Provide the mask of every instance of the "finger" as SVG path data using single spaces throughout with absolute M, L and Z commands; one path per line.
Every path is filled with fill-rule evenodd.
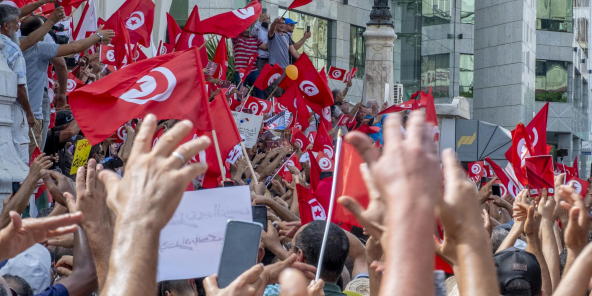
M 66 200 L 66 204 L 70 212 L 75 212 L 77 208 L 76 201 L 73 195 L 67 192 L 63 194 L 63 195 Z
M 53 196 L 55 191 L 57 188 L 56 184 L 53 181 L 50 174 L 47 170 L 43 170 L 41 173 L 42 179 L 44 182 L 47 188 Z
M 76 188 L 77 192 L 81 192 L 85 190 L 86 188 L 86 169 L 83 167 L 85 166 L 82 166 L 78 168 L 76 176 Z
M 375 147 L 373 147 L 373 142 L 370 137 L 363 133 L 354 131 L 346 134 L 344 138 L 348 143 L 352 144 L 368 164 L 371 165 L 379 159 L 380 155 L 380 151 Z
M 11 211 L 10 210 L 9 215 L 11 219 L 11 223 L 8 228 L 8 230 L 9 236 L 6 237 L 12 237 L 14 233 L 21 229 L 22 225 L 22 220 L 20 216 L 17 212 L 13 211 Z
M 49 240 L 48 239 L 47 244 L 53 246 L 68 247 L 68 248 L 72 247 L 70 242 L 63 240 L 58 239 L 56 240 Z
M 70 214 L 66 214 L 54 217 L 39 218 L 31 219 L 26 219 L 27 225 L 33 228 L 46 229 L 56 229 L 60 227 L 72 225 L 78 223 L 82 220 L 82 213 L 80 212 Z
M 182 168 L 177 172 L 178 176 L 179 176 L 185 179 L 184 183 L 188 183 L 200 175 L 205 173 L 208 169 L 208 165 L 200 162 L 201 163 L 192 163 Z
M 380 194 L 373 181 L 373 178 L 371 174 L 367 163 L 364 163 L 360 165 L 360 171 L 362 175 L 364 181 L 369 194 L 370 199 L 378 199 L 380 198 Z
M 220 290 L 218 286 L 217 279 L 217 275 L 215 274 L 213 275 L 205 278 L 203 282 L 204 287 L 204 291 L 205 289 L 207 295 L 217 295 L 219 290 Z
M 346 209 L 354 215 L 360 224 L 367 228 L 368 228 L 370 223 L 363 217 L 362 216 L 363 211 L 364 213 L 364 209 L 354 198 L 347 196 L 343 196 L 338 199 L 338 203 L 345 207 Z
M 248 270 L 239 276 L 236 280 L 237 281 L 248 284 L 253 283 L 259 278 L 262 273 L 264 269 L 262 265 L 260 264 L 256 264 Z
M 297 296 L 308 295 L 307 290 L 308 285 L 309 281 L 300 271 L 293 269 L 287 269 L 281 273 L 279 277 L 279 283 L 282 288 L 279 296 Z
M 565 176 L 565 173 L 564 173 L 557 175 L 554 179 L 554 187 L 557 188 L 562 185 L 563 185 L 564 180 Z
M 448 180 L 453 181 L 451 182 L 446 182 L 445 187 L 452 186 L 454 182 L 458 182 L 459 180 L 463 178 L 462 173 L 458 166 L 458 162 L 454 153 L 450 147 L 442 151 L 442 162 L 444 169 L 444 173 L 447 179 Z
M 178 153 L 187 161 L 191 160 L 193 157 L 210 146 L 211 140 L 206 136 L 202 136 L 198 138 L 190 141 L 178 147 L 175 151 Z M 168 164 L 175 168 L 179 168 L 185 165 L 180 158 L 174 155 L 170 155 L 167 160 Z
M 497 180 L 497 176 L 494 176 L 490 181 L 486 183 L 483 187 L 484 188 L 487 190 L 490 190 L 492 186 L 495 182 Z
M 117 186 L 121 179 L 120 178 L 115 172 L 108 170 L 104 170 L 99 173 L 99 180 L 104 184 L 107 191 L 109 193 L 116 190 Z
M 88 162 L 88 170 L 86 176 L 86 189 L 93 189 L 95 188 L 96 178 L 96 160 L 91 158 Z
M 46 237 L 49 238 L 60 236 L 67 234 L 73 233 L 77 229 L 77 225 L 70 225 L 72 226 L 61 227 L 55 230 L 47 231 Z
M 580 212 L 580 209 L 574 207 L 570 210 L 569 211 L 569 222 L 567 223 L 575 223 L 571 225 L 578 225 L 578 220 Z
M 401 131 L 402 117 L 398 114 L 390 114 L 387 118 L 385 125 L 385 129 L 383 129 L 384 147 L 390 149 L 392 151 L 398 150 L 399 145 L 403 140 L 403 135 Z M 393 147 L 389 148 L 388 147 Z
M 144 119 L 141 125 L 139 130 L 134 139 L 134 143 L 128 161 L 132 161 L 135 156 L 149 152 L 151 148 L 153 135 L 154 135 L 156 127 L 156 117 L 152 114 L 148 114 Z
M 66 277 L 71 275 L 73 271 L 67 268 L 62 267 L 58 267 L 57 269 L 56 267 L 56 270 L 60 275 L 65 276 L 66 276 Z
M 65 255 L 66 256 L 62 256 L 62 257 L 58 262 L 56 265 L 57 266 L 73 266 L 73 256 Z

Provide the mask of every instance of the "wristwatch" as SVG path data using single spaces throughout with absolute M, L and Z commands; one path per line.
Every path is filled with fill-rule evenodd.
M 102 34 L 101 34 L 97 32 L 94 34 L 97 35 L 99 38 L 100 36 L 100 42 L 104 41 L 103 40 L 103 38 Z

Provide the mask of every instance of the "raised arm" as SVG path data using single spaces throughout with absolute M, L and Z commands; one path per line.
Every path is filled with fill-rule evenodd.
M 567 274 L 576 259 L 588 243 L 588 234 L 590 230 L 590 222 L 591 218 L 584 205 L 583 199 L 579 194 L 575 193 L 574 189 L 569 186 L 560 186 L 557 193 L 561 199 L 561 207 L 569 212 L 569 221 L 565 233 L 565 243 L 567 250 L 567 257 L 563 275 Z
M 273 38 L 275 35 L 275 31 L 277 30 L 277 26 L 279 26 L 282 22 L 281 18 L 276 18 L 272 24 L 271 25 L 268 31 L 268 36 L 269 38 Z
M 270 198 L 268 198 L 261 196 L 256 196 L 255 199 L 255 203 L 258 205 L 265 205 L 272 209 L 278 216 L 280 218 L 284 221 L 290 222 L 294 221 L 298 221 L 301 219 L 293 213 L 287 208 L 279 204 Z
M 37 43 L 42 40 L 52 27 L 63 18 L 65 17 L 64 9 L 63 7 L 59 7 L 54 10 L 49 18 L 41 27 L 34 31 L 24 38 L 20 40 L 19 46 L 21 51 L 24 51 Z M 33 4 L 38 3 L 34 2 Z M 37 1 L 42 2 L 43 1 Z
M 309 39 L 311 36 L 311 32 L 305 32 L 303 37 L 297 42 L 293 44 L 294 49 L 297 50 L 298 50 L 303 46 L 307 39 Z
M 100 42 L 109 43 L 111 39 L 115 36 L 114 30 L 99 30 L 96 32 L 100 34 L 104 37 L 100 39 L 99 35 L 95 34 L 89 37 L 66 44 L 59 46 L 57 54 L 58 57 L 61 57 L 76 53 L 79 53 L 86 50 L 95 44 Z
M 66 95 L 67 95 L 67 88 L 68 74 L 67 66 L 65 61 L 63 57 L 54 57 L 51 61 L 54 67 L 56 73 L 58 85 L 63 87 L 58 87 L 58 91 L 55 95 L 54 102 L 55 100 L 55 106 L 56 110 L 60 110 L 65 109 L 68 107 Z
M 559 253 L 557 250 L 557 244 L 554 229 L 554 224 L 555 220 L 553 214 L 556 202 L 553 197 L 548 196 L 546 189 L 544 189 L 538 206 L 538 210 L 542 216 L 541 226 L 542 249 L 545 261 L 546 261 L 550 276 L 553 291 L 546 292 L 550 294 L 557 288 L 560 280 L 560 264 Z
M 564 273 L 563 277 L 553 296 L 563 296 L 582 295 L 586 295 L 589 283 L 592 276 L 592 244 L 588 244 L 581 254 L 573 264 L 572 270 L 568 273 Z
M 73 265 L 72 274 L 59 282 L 61 284 L 67 289 L 70 296 L 87 296 L 98 290 L 97 275 L 92 255 L 85 232 L 79 227 L 75 233 L 74 231 L 74 244 Z
M 23 18 L 31 14 L 37 9 L 43 5 L 49 3 L 53 3 L 57 1 L 55 0 L 38 0 L 40 1 L 32 2 L 20 8 L 21 13 L 20 18 Z
M 526 212 L 526 220 L 524 226 L 524 231 L 527 241 L 526 251 L 530 253 L 534 254 L 540 266 L 542 281 L 542 288 L 545 292 L 545 294 L 551 295 L 552 291 L 552 285 L 548 267 L 542 250 L 542 244 L 539 235 L 540 226 L 542 218 L 541 214 L 537 212 L 534 206 L 520 203 L 516 203 L 522 212 Z

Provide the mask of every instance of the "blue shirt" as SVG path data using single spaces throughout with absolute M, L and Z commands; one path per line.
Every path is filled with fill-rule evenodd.
M 44 292 L 40 294 L 36 294 L 35 296 L 69 296 L 69 293 L 66 287 L 59 283 L 54 285 L 47 288 Z
M 385 120 L 387 115 L 383 115 L 381 120 L 380 122 L 376 122 L 373 126 L 377 126 L 380 127 L 380 131 L 377 133 L 371 134 L 367 134 L 375 141 L 380 141 L 378 142 L 382 145 L 384 145 L 383 140 L 383 124 Z
M 27 85 L 26 70 L 26 65 L 25 60 L 23 54 L 18 45 L 13 42 L 10 38 L 3 34 L 0 34 L 1 37 L 4 42 L 5 46 L 1 51 L 6 59 L 8 65 L 13 72 L 17 74 L 17 85 Z M 13 104 L 20 106 L 17 99 Z

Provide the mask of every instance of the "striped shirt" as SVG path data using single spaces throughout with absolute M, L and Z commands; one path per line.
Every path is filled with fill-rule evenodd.
M 235 64 L 235 69 L 246 68 L 250 57 L 257 53 L 258 48 L 261 43 L 257 36 L 252 36 L 245 38 L 240 35 L 232 39 L 233 43 Z M 257 71 L 256 63 L 253 63 L 251 71 Z

